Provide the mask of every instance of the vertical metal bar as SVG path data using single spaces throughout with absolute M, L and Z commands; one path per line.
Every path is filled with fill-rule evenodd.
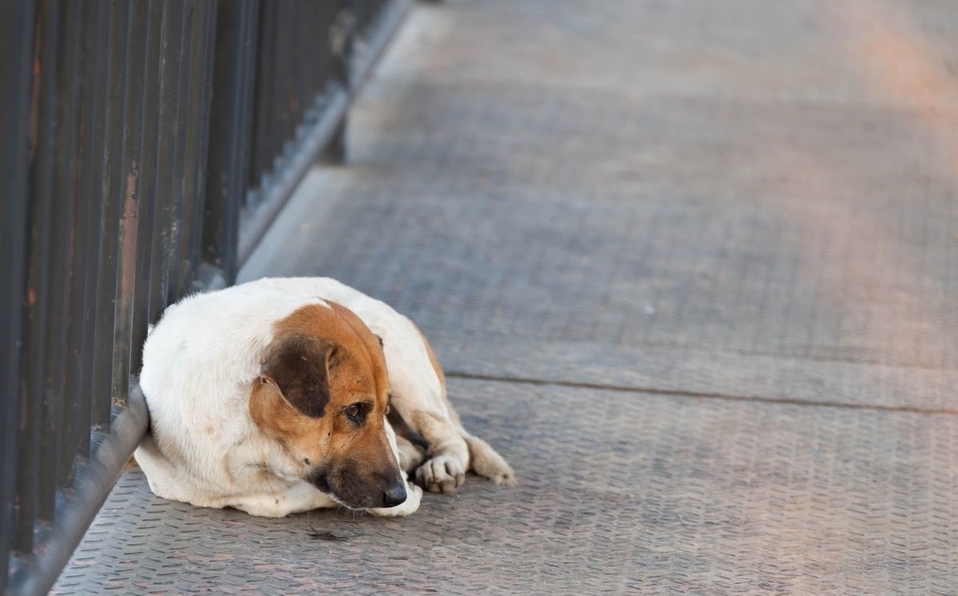
M 27 314 L 24 359 L 24 382 L 21 394 L 21 411 L 25 424 L 21 437 L 21 464 L 19 480 L 21 488 L 21 515 L 18 532 L 18 543 L 25 553 L 32 549 L 37 520 L 53 519 L 55 474 L 50 472 L 44 464 L 49 449 L 44 438 L 49 436 L 49 408 L 44 399 L 44 359 L 46 352 L 48 306 L 50 299 L 48 285 L 51 260 L 53 193 L 54 142 L 52 138 L 56 133 L 56 41 L 58 37 L 57 5 L 52 0 L 42 0 L 38 8 L 32 110 L 36 125 L 31 135 L 34 153 L 30 171 L 32 183 L 30 222 L 29 267 L 27 283 Z
M 51 209 L 48 215 L 50 231 L 48 261 L 46 268 L 46 311 L 40 314 L 44 319 L 44 331 L 40 394 L 43 406 L 41 428 L 40 518 L 50 523 L 54 520 L 61 435 L 60 429 L 62 356 L 62 334 L 65 327 L 65 310 L 62 297 L 66 294 L 66 262 L 70 248 L 68 235 L 71 213 L 66 209 L 60 209 L 60 201 L 63 152 L 59 150 L 69 127 L 64 121 L 60 108 L 62 92 L 60 85 L 63 65 L 61 46 L 62 36 L 62 7 L 59 0 L 46 0 L 40 5 L 49 7 L 49 23 L 43 44 L 50 53 L 47 71 L 51 71 L 52 86 L 41 92 L 41 105 L 48 104 L 50 122 L 45 124 L 51 128 L 40 138 L 40 145 L 49 144 L 49 163 L 43 173 L 45 192 L 49 192 Z M 45 119 L 41 108 L 40 120 Z
M 319 11 L 316 22 L 321 24 L 315 37 L 316 43 L 316 61 L 315 68 L 311 69 L 315 74 L 314 93 L 323 93 L 327 85 L 333 78 L 333 46 L 331 36 L 339 7 L 337 2 L 326 2 L 315 5 Z
M 203 251 L 203 221 L 206 199 L 206 179 L 209 169 L 208 161 L 211 129 L 211 117 L 217 21 L 217 13 L 219 9 L 218 1 L 212 10 L 208 10 L 205 16 L 203 39 L 203 86 L 202 101 L 195 126 L 199 129 L 197 174 L 194 178 L 194 193 L 196 197 L 192 214 L 194 224 L 192 232 L 190 256 L 193 267 L 192 277 L 195 283 L 199 266 L 202 261 Z
M 75 146 L 77 111 L 78 68 L 80 45 L 78 3 L 67 2 L 60 5 L 61 36 L 57 94 L 58 128 L 55 143 L 54 202 L 52 239 L 54 243 L 48 286 L 50 292 L 44 397 L 50 431 L 46 441 L 54 452 L 49 455 L 48 464 L 56 470 L 56 487 L 72 485 L 76 429 L 75 419 L 66 415 L 68 395 L 74 393 L 75 388 L 66 384 L 67 363 L 71 360 L 67 345 L 67 339 L 75 323 L 70 298 L 75 279 L 75 253 L 76 241 L 74 215 L 72 204 L 76 164 Z
M 301 6 L 301 15 L 297 22 L 297 36 L 300 46 L 300 54 L 304 58 L 298 63 L 295 76 L 302 117 L 313 107 L 313 100 L 317 89 L 316 78 L 318 72 L 316 67 L 321 55 L 316 51 L 320 48 L 321 32 L 321 23 L 319 19 L 322 7 L 317 3 L 308 3 Z
M 84 281 L 83 285 L 78 364 L 78 452 L 81 456 L 89 456 L 92 421 L 93 379 L 95 356 L 97 290 L 102 273 L 99 255 L 99 246 L 102 234 L 99 228 L 103 207 L 99 199 L 101 182 L 105 174 L 103 154 L 107 95 L 107 70 L 109 58 L 110 36 L 108 5 L 89 1 L 84 8 L 84 58 L 82 69 L 85 87 L 81 109 L 80 148 L 81 163 L 78 190 L 82 204 L 78 224 L 83 226 L 86 239 L 85 253 L 81 255 L 84 265 Z
M 280 3 L 278 8 L 275 34 L 276 46 L 276 54 L 279 59 L 274 62 L 275 84 L 271 90 L 274 97 L 273 103 L 270 150 L 271 157 L 268 168 L 275 169 L 276 161 L 284 153 L 284 146 L 290 136 L 294 126 L 291 105 L 295 88 L 292 82 L 293 61 L 285 58 L 293 54 L 295 48 L 294 43 L 296 9 L 296 2 L 291 3 Z
M 293 138 L 296 129 L 300 121 L 302 110 L 299 79 L 298 75 L 303 62 L 303 52 L 300 23 L 308 16 L 304 9 L 304 3 L 298 2 L 287 5 L 285 24 L 283 31 L 286 42 L 283 55 L 290 57 L 280 62 L 285 66 L 284 92 L 282 96 L 282 104 L 285 108 L 283 114 L 285 118 L 280 149 L 281 154 L 285 153 L 284 148 Z
M 195 23 L 196 1 L 184 2 L 184 9 L 181 20 L 175 24 L 175 34 L 174 41 L 180 49 L 180 58 L 181 62 L 177 80 L 176 105 L 177 120 L 173 133 L 173 174 L 176 181 L 173 186 L 171 211 L 172 223 L 167 241 L 169 245 L 166 249 L 169 255 L 168 266 L 169 281 L 165 298 L 167 303 L 176 302 L 181 285 L 181 276 L 182 264 L 180 260 L 179 246 L 182 239 L 184 216 L 185 190 L 186 184 L 183 178 L 184 170 L 185 156 L 188 151 L 184 141 L 188 127 L 189 67 L 192 62 L 192 46 L 190 42 Z
M 317 111 L 317 117 L 326 98 L 327 87 L 332 79 L 331 63 L 332 59 L 332 47 L 330 41 L 330 35 L 335 17 L 338 12 L 336 3 L 332 2 L 314 4 L 315 16 L 315 22 L 319 25 L 316 32 L 311 39 L 310 55 L 315 56 L 312 65 L 307 74 L 310 78 L 310 108 Z
M 89 436 L 89 414 L 86 407 L 81 407 L 86 393 L 84 381 L 85 374 L 83 337 L 86 315 L 86 288 L 92 267 L 87 257 L 92 238 L 91 227 L 91 198 L 87 191 L 90 184 L 90 160 L 92 86 L 93 80 L 91 69 L 95 67 L 95 49 L 90 32 L 95 30 L 95 10 L 91 3 L 69 2 L 66 20 L 69 33 L 63 52 L 73 53 L 74 67 L 70 76 L 71 93 L 62 101 L 72 103 L 73 109 L 70 117 L 75 127 L 72 143 L 73 172 L 69 180 L 69 209 L 73 211 L 71 235 L 72 245 L 69 263 L 69 287 L 67 301 L 69 312 L 65 333 L 65 349 L 64 396 L 66 400 L 63 415 L 65 433 L 62 440 L 59 482 L 62 486 L 74 475 L 77 457 L 87 457 Z
M 266 117 L 264 152 L 262 165 L 263 173 L 271 173 L 274 169 L 278 148 L 278 139 L 282 139 L 283 135 L 280 130 L 281 120 L 281 89 L 284 83 L 284 69 L 285 65 L 282 60 L 278 58 L 283 56 L 283 49 L 285 37 L 283 29 L 284 17 L 283 3 L 279 3 L 273 14 L 270 33 L 272 42 L 270 50 L 272 57 L 268 73 L 261 73 L 270 79 L 269 87 L 264 90 L 267 100 L 268 111 Z
M 210 264 L 223 270 L 228 284 L 233 284 L 237 271 L 239 212 L 250 181 L 248 170 L 250 166 L 254 93 L 255 89 L 255 54 L 258 34 L 259 0 L 240 0 L 221 4 L 217 13 L 213 82 L 203 226 L 203 259 Z
M 197 82 L 195 78 L 195 72 L 198 67 L 197 45 L 195 41 L 202 26 L 203 2 L 189 1 L 187 6 L 182 24 L 180 42 L 183 54 L 178 97 L 180 118 L 176 138 L 177 156 L 175 168 L 178 183 L 174 195 L 177 200 L 177 224 L 172 249 L 170 284 L 167 298 L 170 303 L 175 302 L 184 291 L 190 272 L 189 264 L 184 261 L 192 226 L 189 215 L 192 209 L 193 196 L 191 192 L 195 149 L 187 139 L 192 136 L 191 123 Z
M 344 0 L 340 3 L 341 7 L 339 16 L 341 30 L 339 34 L 342 40 L 335 43 L 334 53 L 334 70 L 336 77 L 349 92 L 353 91 L 351 65 L 355 41 L 361 25 L 356 0 Z
M 128 3 L 129 17 L 125 25 L 128 29 L 123 77 L 125 85 L 120 159 L 119 186 L 114 192 L 122 202 L 119 230 L 115 302 L 115 326 L 113 342 L 113 362 L 111 391 L 113 405 L 127 406 L 131 366 L 131 352 L 136 272 L 138 253 L 138 219 L 140 215 L 140 193 L 141 143 L 144 95 L 144 63 L 146 51 L 148 13 L 146 0 L 132 0 Z
M 173 299 L 177 299 L 189 291 L 199 260 L 202 228 L 203 186 L 207 149 L 212 70 L 209 64 L 212 58 L 212 43 L 215 33 L 215 3 L 201 2 L 196 4 L 191 30 L 185 40 L 190 49 L 190 59 L 185 70 L 184 117 L 182 161 L 183 196 L 181 233 L 178 249 L 178 276 Z
M 256 71 L 253 145 L 250 187 L 261 186 L 263 174 L 270 170 L 272 165 L 271 128 L 275 82 L 275 69 L 276 55 L 275 51 L 278 3 L 266 1 L 260 4 L 258 62 Z
M 339 11 L 329 32 L 332 57 L 331 69 L 332 80 L 340 84 L 345 90 L 352 92 L 351 66 L 354 44 L 354 39 L 358 25 L 357 18 L 357 8 L 353 0 L 345 0 L 339 3 Z M 344 163 L 348 157 L 347 137 L 348 115 L 347 111 L 328 145 L 321 154 L 321 159 L 333 163 Z
M 17 454 L 20 432 L 20 394 L 21 348 L 20 344 L 25 280 L 28 165 L 28 119 L 31 82 L 35 5 L 31 0 L 0 3 L 0 80 L 5 81 L 0 87 L 0 172 L 0 189 L 4 202 L 4 217 L 0 218 L 0 270 L 0 282 L 5 290 L 0 293 L 0 442 L 0 534 L 0 594 L 5 592 L 9 573 L 10 551 L 14 546 L 17 524 L 17 481 L 19 470 Z
M 311 52 L 317 36 L 316 27 L 318 22 L 315 18 L 318 10 L 316 3 L 301 3 L 298 7 L 298 15 L 294 23 L 295 31 L 295 54 L 297 58 L 293 63 L 293 79 L 295 98 L 293 131 L 300 129 L 306 111 L 311 105 L 313 83 L 311 73 L 316 62 Z
M 177 98 L 179 91 L 180 68 L 182 64 L 181 53 L 182 47 L 176 41 L 182 26 L 184 2 L 169 2 L 164 4 L 161 29 L 161 45 L 163 49 L 160 62 L 159 114 L 156 171 L 156 196 L 157 206 L 152 249 L 153 260 L 150 285 L 149 320 L 155 321 L 168 303 L 168 290 L 170 283 L 170 261 L 172 257 L 176 219 L 175 175 L 176 142 L 175 133 L 178 129 L 179 116 Z
M 99 256 L 101 273 L 97 287 L 92 406 L 92 424 L 108 426 L 111 419 L 115 329 L 118 241 L 119 222 L 122 208 L 123 170 L 120 158 L 122 150 L 125 91 L 123 83 L 128 31 L 126 27 L 129 5 L 121 2 L 107 5 L 110 16 L 110 35 L 107 83 L 108 87 L 106 128 L 103 149 L 104 174 L 101 187 L 100 200 L 103 207 L 100 228 Z
M 349 0 L 349 7 L 353 16 L 353 38 L 363 39 L 370 20 L 370 9 L 369 2 L 362 0 Z
M 97 327 L 97 295 L 100 279 L 104 274 L 99 256 L 99 250 L 102 234 L 100 227 L 104 206 L 100 200 L 102 179 L 106 176 L 103 150 L 106 127 L 108 74 L 110 39 L 110 5 L 91 1 L 88 5 L 87 21 L 93 34 L 85 36 L 85 44 L 89 44 L 85 51 L 85 75 L 90 82 L 90 89 L 84 95 L 88 102 L 84 107 L 84 125 L 89 127 L 81 152 L 87 165 L 81 179 L 80 189 L 91 208 L 85 219 L 88 241 L 84 258 L 87 270 L 84 286 L 80 359 L 81 385 L 79 428 L 83 429 L 80 436 L 78 448 L 81 455 L 89 451 L 91 435 L 90 430 L 93 424 L 94 374 L 96 355 L 94 351 Z
M 160 58 L 160 46 L 163 18 L 163 2 L 152 1 L 148 3 L 149 10 L 146 34 L 146 54 L 144 60 L 144 81 L 142 130 L 140 136 L 139 212 L 137 236 L 137 250 L 135 289 L 133 303 L 134 308 L 131 341 L 131 372 L 138 375 L 142 362 L 142 345 L 146 338 L 148 326 L 152 321 L 150 304 L 151 296 L 150 285 L 153 280 L 152 271 L 161 259 L 154 259 L 153 248 L 159 220 L 157 209 L 161 203 L 157 199 L 157 144 L 159 119 L 158 114 Z

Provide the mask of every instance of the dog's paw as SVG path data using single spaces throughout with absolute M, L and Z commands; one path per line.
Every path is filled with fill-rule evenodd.
M 389 508 L 372 508 L 368 510 L 371 514 L 381 517 L 391 517 L 406 516 L 415 512 L 419 509 L 423 493 L 422 489 L 418 486 L 407 481 L 406 484 L 407 498 L 403 503 L 397 506 Z
M 499 469 L 493 472 L 480 474 L 490 479 L 496 486 L 508 487 L 513 487 L 517 485 L 518 481 L 514 472 L 507 464 L 505 469 Z
M 473 463 L 473 470 L 478 474 L 488 479 L 498 486 L 507 487 L 511 487 L 517 485 L 517 480 L 516 475 L 512 468 L 497 453 L 493 453 L 494 457 L 476 458 Z
M 467 439 L 471 460 L 471 469 L 479 475 L 488 479 L 498 486 L 511 487 L 517 484 L 516 474 L 502 456 L 483 440 L 471 436 Z
M 465 480 L 465 467 L 461 461 L 450 456 L 440 455 L 427 461 L 417 469 L 416 474 L 417 482 L 429 491 L 437 493 L 446 492 L 451 492 L 463 484 Z

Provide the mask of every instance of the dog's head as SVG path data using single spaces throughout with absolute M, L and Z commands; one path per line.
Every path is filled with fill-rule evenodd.
M 390 388 L 381 342 L 353 312 L 332 302 L 312 304 L 301 308 L 276 325 L 275 338 L 267 350 L 262 373 L 252 389 L 249 406 L 251 417 L 261 430 L 278 443 L 301 465 L 302 477 L 346 506 L 353 508 L 376 508 L 397 506 L 406 500 L 405 482 L 387 436 L 386 421 Z

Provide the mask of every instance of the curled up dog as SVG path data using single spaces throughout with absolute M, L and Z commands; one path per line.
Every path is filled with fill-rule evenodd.
M 151 414 L 150 432 L 134 454 L 154 494 L 204 507 L 233 507 L 257 516 L 278 517 L 311 509 L 341 505 L 385 516 L 412 514 L 419 508 L 422 491 L 449 492 L 459 487 L 470 469 L 504 487 L 515 483 L 515 472 L 491 446 L 467 432 L 446 397 L 444 376 L 427 341 L 412 322 L 387 305 L 329 278 L 265 279 L 214 292 L 191 296 L 168 308 L 146 341 L 140 383 Z

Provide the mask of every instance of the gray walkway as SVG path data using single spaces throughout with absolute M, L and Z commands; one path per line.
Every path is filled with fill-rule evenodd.
M 350 164 L 314 171 L 242 275 L 331 275 L 383 299 L 420 322 L 450 374 L 450 394 L 469 427 L 498 447 L 519 473 L 521 487 L 502 491 L 473 477 L 456 496 L 427 496 L 419 514 L 389 521 L 329 510 L 269 521 L 233 511 L 197 509 L 152 497 L 138 471 L 128 472 L 57 585 L 56 591 L 291 593 L 955 594 L 958 586 L 958 14 L 953 0 L 640 1 L 466 0 L 418 7 L 358 104 L 350 135 Z

